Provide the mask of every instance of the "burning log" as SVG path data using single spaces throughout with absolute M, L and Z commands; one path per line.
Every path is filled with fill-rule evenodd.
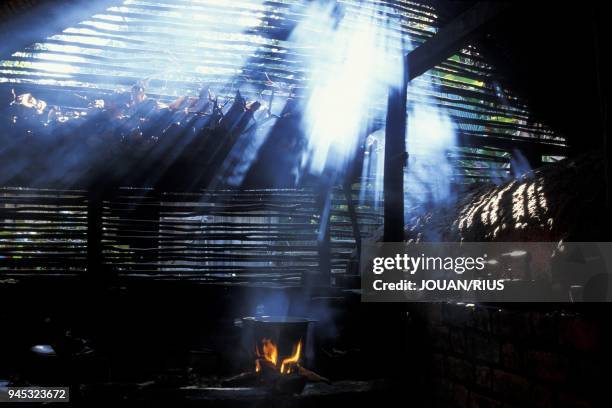
M 324 382 L 331 385 L 331 381 L 328 379 L 319 375 L 316 373 L 303 367 L 299 366 L 298 368 L 298 372 L 300 376 L 304 377 L 308 382 Z
M 294 373 L 286 375 L 278 375 L 267 385 L 272 392 L 282 394 L 298 394 L 302 392 L 306 384 L 307 379 L 297 373 Z
M 303 371 L 299 369 L 289 374 L 281 374 L 277 369 L 273 369 L 269 363 L 265 363 L 261 366 L 264 367 L 261 371 L 252 371 L 244 372 L 232 377 L 222 380 L 221 385 L 225 387 L 261 387 L 269 390 L 275 393 L 292 394 L 301 392 L 305 386 L 307 382 L 322 382 L 317 380 L 312 381 L 311 378 L 323 378 L 308 370 Z M 311 374 L 304 375 L 306 372 Z
M 279 347 L 270 338 L 264 337 L 255 347 L 255 370 L 242 373 L 222 381 L 222 385 L 231 387 L 244 386 L 258 386 L 266 388 L 272 393 L 285 394 L 293 394 L 300 393 L 304 388 L 307 382 L 324 382 L 329 383 L 329 380 L 307 369 L 303 368 L 300 364 L 303 347 L 303 342 L 301 338 L 293 345 L 291 354 L 284 358 L 280 358 L 280 354 Z
M 255 371 L 259 376 L 261 378 L 266 379 L 270 379 L 274 378 L 279 374 L 278 369 L 274 363 L 264 358 L 256 359 L 256 366 Z

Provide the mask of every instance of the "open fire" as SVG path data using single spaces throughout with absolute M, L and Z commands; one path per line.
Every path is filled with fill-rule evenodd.
M 293 348 L 291 356 L 282 359 L 279 366 L 278 348 L 271 339 L 265 338 L 261 340 L 261 347 L 257 344 L 255 352 L 257 357 L 256 360 L 255 372 L 260 373 L 264 366 L 278 371 L 282 374 L 290 374 L 297 368 L 299 368 L 299 363 L 301 356 L 302 346 L 302 342 L 301 338 Z
M 307 382 L 329 382 L 329 380 L 302 366 L 304 362 L 307 342 L 307 332 L 308 326 L 312 321 L 306 318 L 290 317 L 260 316 L 262 317 L 245 317 L 240 320 L 245 336 L 245 344 L 251 363 L 254 361 L 255 368 L 250 367 L 247 371 L 223 380 L 223 385 L 230 387 L 263 387 L 273 393 L 294 394 L 302 392 Z

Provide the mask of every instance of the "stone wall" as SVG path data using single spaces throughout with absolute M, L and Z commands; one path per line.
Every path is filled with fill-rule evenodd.
M 586 310 L 567 312 L 546 307 L 529 310 L 502 308 L 491 306 L 437 303 L 417 306 L 416 316 L 424 325 L 424 343 L 428 351 L 427 375 L 428 392 L 433 406 L 474 407 L 596 407 L 605 393 L 608 354 L 604 347 L 609 341 L 608 329 L 604 325 L 605 319 Z M 599 306 L 601 310 L 610 308 Z

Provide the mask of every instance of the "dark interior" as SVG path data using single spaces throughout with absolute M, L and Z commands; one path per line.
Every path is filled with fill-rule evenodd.
M 446 1 L 325 1 L 339 32 L 353 11 L 384 3 L 376 18 L 389 13 L 399 20 L 393 29 L 414 43 L 409 51 L 402 84 L 371 104 L 374 119 L 361 127 L 352 153 L 337 167 L 327 166 L 320 172 L 302 170 L 306 155 L 304 123 L 309 123 L 309 90 L 318 84 L 290 45 L 301 28 L 300 18 L 317 1 L 247 1 L 239 6 L 206 1 L 198 13 L 215 17 L 214 28 L 226 32 L 242 14 L 221 20 L 227 9 L 250 14 L 250 2 L 262 6 L 259 25 L 243 27 L 235 35 L 257 35 L 263 45 L 236 62 L 231 47 L 215 36 L 230 68 L 241 68 L 233 80 L 203 71 L 190 84 L 184 71 L 146 75 L 158 56 L 177 51 L 179 66 L 192 57 L 168 46 L 187 17 L 172 16 L 173 7 L 194 2 L 168 0 L 155 2 L 7 0 L 0 4 L 0 320 L 0 386 L 69 386 L 71 404 L 156 403 L 233 407 L 348 406 L 352 404 L 458 407 L 609 407 L 610 340 L 608 276 L 584 284 L 584 302 L 563 301 L 546 303 L 462 302 L 372 303 L 361 302 L 360 263 L 361 243 L 418 240 L 429 242 L 609 242 L 612 198 L 607 116 L 609 31 L 604 4 Z M 301 343 L 300 360 L 286 377 L 266 371 L 263 347 L 256 350 L 243 317 L 310 320 Z M 421 104 L 449 109 L 456 141 L 441 149 L 449 174 L 439 159 L 419 174 L 419 151 L 411 146 L 412 114 Z M 500 224 L 511 221 L 520 182 L 542 180 L 547 207 L 534 210 L 542 220 L 528 219 L 521 230 L 495 230 L 498 225 L 482 223 L 484 197 L 498 197 Z M 163 113 L 128 122 L 139 114 L 137 108 L 118 128 L 106 129 L 116 118 L 108 103 L 132 99 L 136 91 L 165 106 Z M 384 142 L 384 180 L 375 191 L 364 187 L 376 182 L 363 176 L 372 151 Z M 47 102 L 43 112 L 71 119 L 49 119 L 43 127 L 35 108 L 15 102 L 25 93 Z M 270 126 L 247 169 L 239 170 L 255 132 Z M 438 201 L 434 189 L 418 190 L 429 177 L 446 177 L 448 195 Z M 105 23 L 135 25 L 123 34 L 111 27 L 82 25 L 105 13 L 118 18 Z M 206 114 L 176 118 L 190 98 L 208 103 Z M 45 50 L 73 70 L 58 71 L 35 63 Z M 117 44 L 78 43 L 67 27 L 92 29 L 78 34 L 98 41 L 112 35 Z M 472 227 L 459 231 L 455 222 L 473 206 Z M 579 271 L 563 280 L 563 296 L 584 277 Z M 352 117 L 340 110 L 330 112 L 334 123 L 348 123 Z M 410 88 L 434 76 L 429 88 Z M 105 101 L 105 108 L 92 108 L 97 99 Z M 37 44 L 68 47 L 42 49 Z M 287 345 L 279 360 L 291 354 Z M 279 57 L 276 48 L 289 50 Z

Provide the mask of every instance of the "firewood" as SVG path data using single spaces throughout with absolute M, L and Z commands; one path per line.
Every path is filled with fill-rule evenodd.
M 304 377 L 307 381 L 312 382 L 324 382 L 330 384 L 331 382 L 330 380 L 326 378 L 321 376 L 314 372 L 303 367 L 299 366 L 298 368 L 298 372 L 300 376 Z
M 266 379 L 275 377 L 280 374 L 277 367 L 271 362 L 262 358 L 256 359 L 260 369 L 258 373 L 262 379 Z
M 307 382 L 306 378 L 296 373 L 286 375 L 278 373 L 278 375 L 275 380 L 268 384 L 273 392 L 281 394 L 298 394 L 302 392 Z
M 253 371 L 244 372 L 234 376 L 228 378 L 221 381 L 222 386 L 231 387 L 247 386 L 255 384 L 257 381 L 260 373 L 256 373 L 253 369 Z
M 258 362 L 260 367 L 263 369 L 264 367 L 267 368 L 276 370 L 278 368 L 272 362 L 263 358 L 258 358 L 257 357 L 256 362 Z

